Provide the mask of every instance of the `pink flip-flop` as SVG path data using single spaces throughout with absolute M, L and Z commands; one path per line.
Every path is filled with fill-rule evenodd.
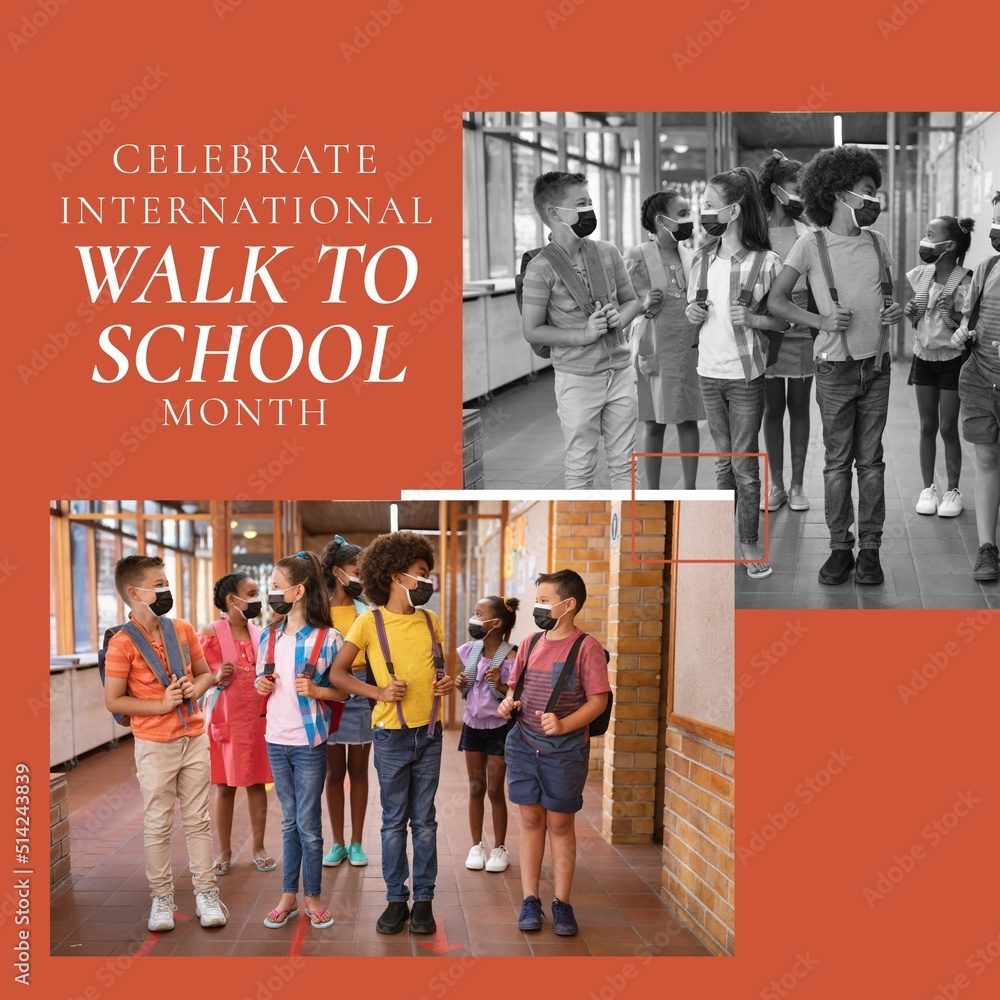
M 334 918 L 330 911 L 325 907 L 318 911 L 312 911 L 307 908 L 305 912 L 309 918 L 313 927 L 319 929 L 325 928 L 334 924 Z
M 272 929 L 276 929 L 282 927 L 298 914 L 298 907 L 290 910 L 284 909 L 273 909 L 263 921 L 265 927 Z
M 273 858 L 269 855 L 261 858 L 254 858 L 253 862 L 258 870 L 262 872 L 268 872 L 276 869 L 276 864 Z

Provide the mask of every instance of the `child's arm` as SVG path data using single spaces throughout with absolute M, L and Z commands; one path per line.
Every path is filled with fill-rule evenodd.
M 627 273 L 624 262 L 615 248 L 614 271 L 618 304 L 617 308 L 611 303 L 604 309 L 608 325 L 612 328 L 625 329 L 643 310 L 643 302 L 638 296 Z
M 185 699 L 196 700 L 202 697 L 207 691 L 218 683 L 216 677 L 211 670 L 199 644 L 195 643 L 190 646 L 191 650 L 197 649 L 202 654 L 197 659 L 192 661 L 191 666 L 192 676 L 190 680 L 185 674 L 180 680 Z
M 951 342 L 954 347 L 962 347 L 975 336 L 975 330 L 970 330 L 968 325 L 972 309 L 983 288 L 984 282 L 983 277 L 985 270 L 985 261 L 976 268 L 962 307 L 962 318 L 959 326 L 952 335 Z
M 316 683 L 311 675 L 305 672 L 295 677 L 295 685 L 297 693 L 314 700 L 345 702 L 349 699 L 350 695 L 346 690 L 338 686 L 333 686 L 329 665 L 326 670 L 320 675 L 320 683 Z M 345 643 L 341 634 L 337 629 L 331 629 L 326 640 L 325 647 L 322 653 L 330 664 L 334 661 Z M 327 683 L 322 683 L 323 676 Z
M 791 324 L 804 325 L 821 331 L 833 333 L 845 332 L 850 324 L 852 313 L 838 304 L 834 304 L 834 311 L 829 314 L 821 314 L 813 313 L 794 304 L 791 299 L 792 290 L 801 273 L 794 267 L 786 264 L 773 283 L 768 298 L 768 308 L 772 315 Z
M 607 691 L 589 695 L 586 702 L 580 709 L 561 719 L 554 713 L 544 713 L 537 710 L 535 714 L 540 717 L 540 724 L 543 731 L 546 735 L 562 735 L 580 729 L 588 725 L 602 713 L 607 706 Z
M 522 332 L 526 341 L 533 345 L 555 347 L 572 347 L 585 346 L 596 342 L 607 332 L 608 322 L 602 306 L 598 305 L 594 312 L 588 319 L 585 328 L 563 328 L 546 325 L 547 308 L 524 301 L 523 305 L 522 320 Z
M 351 667 L 360 651 L 359 647 L 346 640 L 330 667 L 330 679 L 335 688 L 354 694 L 358 694 L 384 702 L 402 701 L 407 687 L 407 682 L 399 679 L 392 679 L 387 687 L 379 688 L 355 677 L 351 671 Z
M 165 715 L 176 709 L 185 699 L 179 681 L 175 680 L 165 689 L 163 699 L 148 699 L 135 697 L 127 694 L 127 679 L 107 675 L 105 681 L 105 701 L 107 709 L 113 713 L 134 716 L 150 716 Z

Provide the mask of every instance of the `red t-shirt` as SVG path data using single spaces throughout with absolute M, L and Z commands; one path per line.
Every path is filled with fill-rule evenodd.
M 531 653 L 521 698 L 522 706 L 518 724 L 526 729 L 525 739 L 548 751 L 573 749 L 584 745 L 588 738 L 589 726 L 557 736 L 543 734 L 537 712 L 545 712 L 548 700 L 563 668 L 567 656 L 573 644 L 580 635 L 585 635 L 571 673 L 554 708 L 554 713 L 560 718 L 565 718 L 583 706 L 590 695 L 611 692 L 604 649 L 596 638 L 576 628 L 567 638 L 554 641 L 545 635 L 535 643 Z M 531 641 L 526 639 L 520 644 L 509 682 L 512 689 L 523 672 Z

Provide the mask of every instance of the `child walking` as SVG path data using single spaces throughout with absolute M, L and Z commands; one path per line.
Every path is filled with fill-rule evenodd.
M 712 240 L 697 251 L 688 290 L 687 320 L 699 327 L 697 369 L 710 430 L 718 452 L 733 454 L 716 459 L 717 488 L 736 491 L 736 511 L 741 549 L 750 579 L 760 580 L 772 574 L 759 538 L 759 505 L 761 489 L 758 457 L 744 457 L 759 450 L 758 441 L 764 405 L 764 375 L 770 347 L 768 333 L 784 332 L 788 324 L 767 314 L 768 293 L 780 267 L 780 259 L 770 248 L 767 219 L 756 178 L 748 168 L 740 167 L 712 177 L 706 189 L 700 223 Z
M 425 537 L 406 531 L 380 535 L 364 551 L 357 566 L 365 594 L 376 606 L 357 617 L 332 668 L 333 684 L 350 692 L 379 700 L 372 713 L 375 769 L 379 780 L 382 814 L 381 843 L 387 906 L 375 924 L 378 933 L 398 934 L 408 922 L 411 934 L 431 934 L 437 929 L 432 906 L 437 870 L 437 826 L 434 800 L 439 782 L 442 740 L 441 699 L 453 690 L 454 680 L 444 674 L 443 631 L 436 615 L 423 608 L 434 592 L 429 574 L 434 564 L 433 552 Z M 353 676 L 351 669 L 360 654 L 366 654 L 378 687 Z M 408 907 L 407 823 L 412 835 L 413 873 L 413 909 Z
M 538 176 L 534 185 L 534 205 L 544 224 L 553 232 L 550 242 L 528 263 L 523 282 L 522 329 L 525 339 L 534 347 L 551 350 L 557 409 L 565 440 L 565 489 L 589 489 L 594 487 L 599 442 L 603 440 L 609 475 L 613 489 L 631 489 L 631 457 L 634 452 L 637 420 L 635 374 L 624 331 L 641 309 L 618 250 L 612 243 L 587 239 L 596 229 L 597 221 L 584 174 L 555 171 Z
M 542 907 L 539 884 L 546 837 L 549 842 L 553 872 L 553 901 L 551 907 L 554 933 L 564 936 L 577 935 L 578 927 L 570 900 L 576 857 L 575 814 L 581 810 L 589 763 L 589 724 L 604 711 L 610 689 L 606 660 L 601 644 L 574 624 L 588 596 L 583 579 L 572 570 L 538 575 L 533 619 L 541 632 L 519 647 L 507 694 L 497 710 L 505 719 L 518 709 L 517 720 L 506 740 L 506 755 L 509 798 L 519 809 L 521 827 L 520 864 L 523 899 L 517 927 L 524 932 L 542 928 Z M 552 712 L 547 711 L 549 698 L 575 648 L 575 663 Z M 515 698 L 517 685 L 522 679 L 520 697 Z
M 962 346 L 972 339 L 972 354 L 960 373 L 959 385 L 962 413 L 962 432 L 965 439 L 974 444 L 976 464 L 975 505 L 979 546 L 973 573 L 974 580 L 989 583 L 1000 579 L 1000 557 L 997 545 L 997 524 L 1000 513 L 1000 398 L 997 391 L 1000 380 L 1000 269 L 997 265 L 1000 257 L 994 255 L 977 265 L 963 309 L 963 321 L 953 336 L 953 344 Z M 992 248 L 1000 255 L 1000 190 L 992 198 L 993 214 L 989 238 Z
M 510 864 L 505 844 L 508 818 L 505 788 L 505 741 L 512 724 L 498 716 L 498 704 L 506 694 L 517 648 L 508 642 L 515 623 L 519 601 L 513 597 L 488 596 L 478 601 L 468 627 L 472 641 L 461 645 L 457 652 L 464 669 L 455 682 L 466 700 L 462 731 L 458 749 L 465 753 L 470 787 L 469 820 L 473 845 L 465 862 L 467 869 L 502 873 Z M 483 842 L 485 799 L 488 793 L 491 804 L 495 846 L 487 857 Z
M 256 582 L 246 573 L 231 573 L 219 579 L 214 587 L 214 605 L 224 616 L 201 630 L 201 644 L 215 684 L 205 703 L 206 728 L 209 736 L 212 785 L 213 828 L 219 848 L 213 871 L 218 878 L 229 873 L 232 857 L 231 840 L 236 789 L 241 787 L 246 789 L 252 839 L 252 858 L 257 870 L 264 872 L 274 870 L 277 865 L 264 846 L 267 811 L 266 784 L 272 781 L 265 740 L 265 721 L 261 716 L 255 685 L 260 629 L 252 620 L 260 616 L 262 607 Z
M 229 912 L 219 898 L 213 867 L 213 847 L 209 816 L 210 756 L 203 715 L 196 702 L 214 682 L 193 626 L 184 620 L 164 618 L 174 604 L 162 559 L 133 554 L 117 561 L 114 586 L 129 609 L 129 622 L 111 638 L 106 654 L 105 701 L 110 712 L 131 716 L 137 777 L 143 797 L 145 866 L 152 902 L 148 930 L 160 933 L 174 929 L 175 902 L 170 843 L 175 804 L 179 806 L 187 844 L 196 915 L 204 927 L 225 926 Z
M 960 404 L 958 392 L 959 373 L 966 358 L 962 348 L 952 344 L 953 333 L 960 325 L 971 272 L 962 265 L 970 245 L 974 219 L 944 216 L 930 220 L 920 242 L 919 253 L 922 263 L 906 274 L 914 294 L 903 310 L 915 329 L 913 358 L 908 383 L 915 387 L 920 426 L 919 456 L 923 487 L 916 504 L 916 513 L 949 517 L 957 516 L 964 508 L 964 500 L 958 487 L 962 464 L 962 452 L 958 424 Z M 944 444 L 947 490 L 940 499 L 934 481 L 936 440 L 939 429 Z
M 272 611 L 283 619 L 268 626 L 261 635 L 257 665 L 257 693 L 266 700 L 266 744 L 277 795 L 282 808 L 282 896 L 264 920 L 266 928 L 280 928 L 298 914 L 297 898 L 301 871 L 304 909 L 314 928 L 330 927 L 335 919 L 320 899 L 323 854 L 321 800 L 326 774 L 327 736 L 338 718 L 320 702 L 346 701 L 346 691 L 330 688 L 329 667 L 343 643 L 341 634 L 330 625 L 329 600 L 323 580 L 321 563 L 315 553 L 303 551 L 278 561 L 272 570 L 268 600 Z

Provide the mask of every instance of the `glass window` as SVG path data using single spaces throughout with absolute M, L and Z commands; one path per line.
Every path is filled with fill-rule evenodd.
M 515 239 L 514 256 L 519 267 L 520 256 L 526 251 L 540 245 L 542 241 L 541 221 L 535 209 L 532 194 L 534 182 L 539 173 L 538 162 L 538 153 L 533 149 L 516 143 L 513 147 L 514 171 L 514 235 Z
M 74 633 L 74 652 L 89 652 L 95 647 L 92 638 L 93 607 L 91 600 L 91 581 L 93 576 L 92 545 L 93 529 L 83 523 L 73 523 L 70 527 L 71 549 L 71 569 Z
M 511 143 L 492 136 L 485 136 L 485 159 L 487 210 L 487 236 L 489 256 L 489 277 L 513 277 L 515 272 L 513 229 L 512 221 L 513 205 L 511 157 Z
M 165 545 L 169 545 L 176 546 L 178 543 L 177 522 L 173 519 L 167 519 L 162 522 L 163 541 Z
M 600 162 L 602 145 L 601 133 L 597 132 L 588 132 L 586 135 L 586 157 L 593 161 Z
M 114 580 L 115 566 L 119 556 L 119 540 L 117 535 L 104 531 L 95 532 L 97 575 L 97 622 L 98 646 L 103 640 L 103 636 L 106 629 L 122 623 L 124 619 L 122 603 L 116 590 Z
M 506 126 L 509 113 L 501 112 L 484 112 L 484 122 L 487 127 L 501 127 Z
M 60 567 L 57 560 L 59 519 L 53 516 L 50 520 L 50 655 L 54 656 L 60 653 L 59 645 L 58 626 Z
M 619 141 L 619 137 L 617 133 L 606 132 L 603 137 L 603 158 L 605 163 L 613 166 L 618 164 Z

